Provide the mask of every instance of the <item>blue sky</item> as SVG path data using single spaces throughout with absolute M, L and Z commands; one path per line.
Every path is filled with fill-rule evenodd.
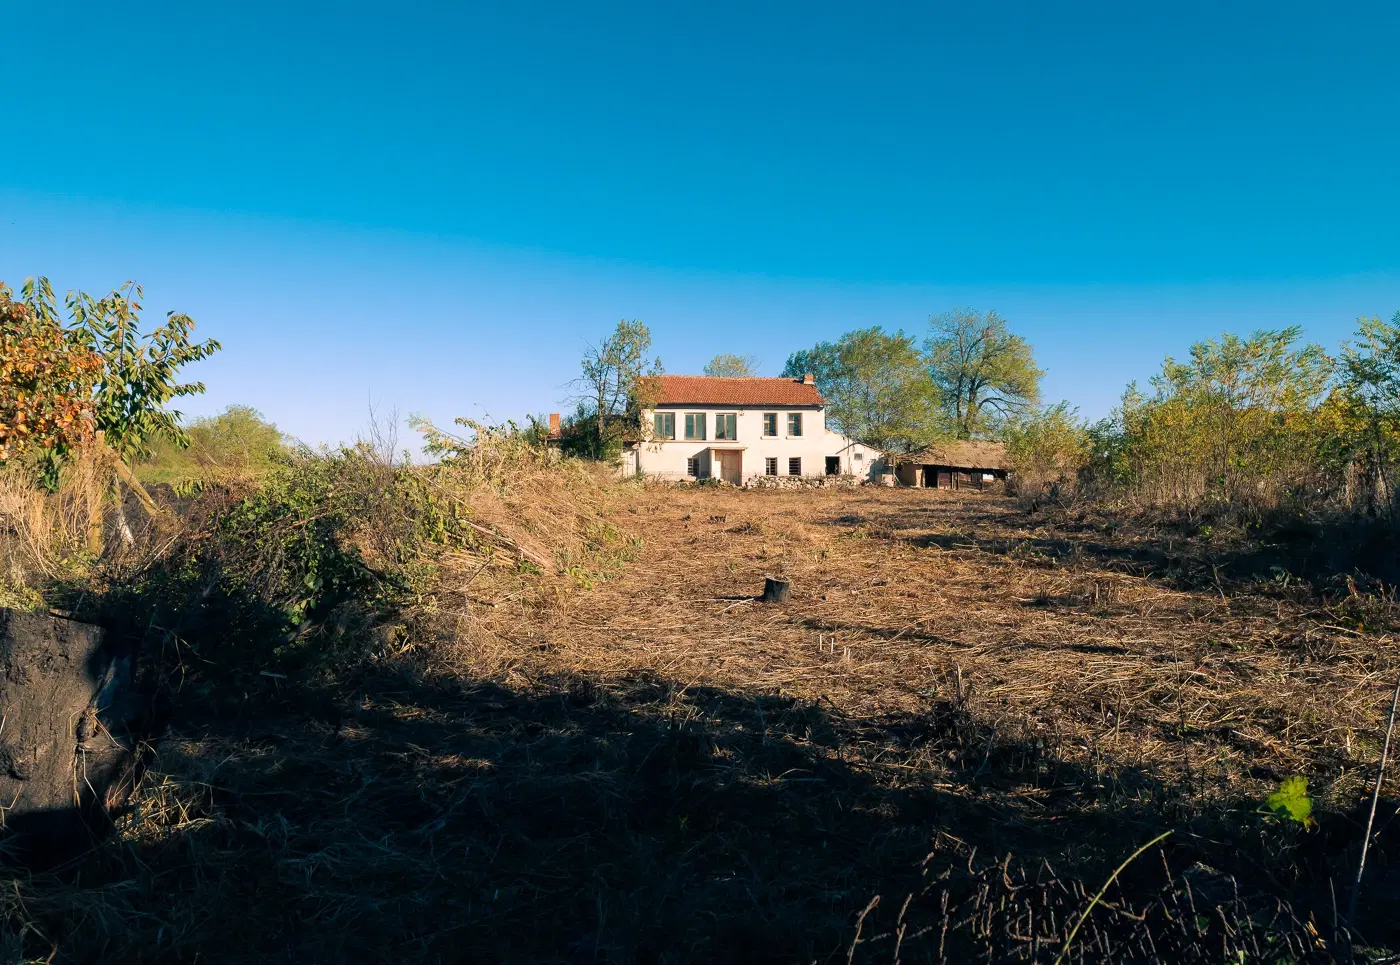
M 5 6 L 8 149 L 0 154 L 0 280 L 45 272 L 62 288 L 104 289 L 136 277 L 152 311 L 186 310 L 227 349 L 196 372 L 210 387 L 192 413 L 248 401 L 293 433 L 313 441 L 347 439 L 364 423 L 368 402 L 447 421 L 455 414 L 505 416 L 563 408 L 583 340 L 601 338 L 621 316 L 647 321 L 668 371 L 695 371 L 717 351 L 753 352 L 774 372 L 792 350 L 863 324 L 922 331 L 928 315 L 963 304 L 999 310 L 1036 345 L 1050 398 L 1068 398 L 1092 416 L 1105 413 L 1125 385 L 1201 336 L 1297 323 L 1330 347 L 1360 315 L 1400 310 L 1400 72 L 1394 68 L 1400 5 L 1264 3 L 1058 4 L 593 3 L 589 4 L 144 3 L 138 13 L 117 4 L 23 0 Z

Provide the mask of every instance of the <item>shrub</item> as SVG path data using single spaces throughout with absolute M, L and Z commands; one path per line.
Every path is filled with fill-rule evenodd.
M 1089 431 L 1088 462 L 1096 482 L 1118 487 L 1123 494 L 1143 504 L 1191 509 L 1217 507 L 1246 515 L 1316 503 L 1330 495 L 1336 471 L 1318 457 L 1326 450 L 1326 422 L 1318 416 L 1331 384 L 1333 362 L 1317 345 L 1299 343 L 1299 328 L 1257 332 L 1245 340 L 1232 334 L 1192 345 L 1189 361 L 1165 360 L 1148 396 L 1131 385 L 1112 416 Z
M 193 419 L 185 428 L 189 444 L 186 449 L 171 439 L 161 438 L 153 442 L 151 455 L 137 464 L 136 473 L 144 481 L 177 483 L 182 481 L 216 479 L 227 476 L 259 476 L 270 470 L 278 456 L 289 448 L 278 428 L 250 406 L 232 405 L 216 416 Z
M 1005 434 L 1006 449 L 1016 493 L 1026 499 L 1056 498 L 1073 493 L 1082 470 L 1088 464 L 1091 442 L 1087 430 L 1077 418 L 1077 411 L 1063 402 L 1008 424 Z

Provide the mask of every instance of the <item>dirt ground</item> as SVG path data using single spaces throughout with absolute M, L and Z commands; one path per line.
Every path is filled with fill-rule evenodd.
M 1326 605 L 1282 579 L 1244 582 L 1196 536 L 1135 533 L 1093 518 L 1029 516 L 1004 496 L 882 489 L 781 491 L 640 487 L 619 498 L 613 526 L 641 540 L 630 560 L 574 576 L 578 589 L 550 606 L 514 607 L 461 592 L 461 613 L 485 613 L 482 632 L 450 646 L 452 657 L 384 659 L 333 685 L 253 676 L 233 707 L 186 724 L 165 743 L 139 815 L 78 871 L 79 897 L 34 886 L 24 900 L 28 948 L 49 941 L 59 961 L 769 962 L 893 961 L 889 940 L 854 946 L 859 919 L 866 939 L 939 911 L 917 896 L 938 869 L 1013 861 L 1093 884 L 1138 846 L 1169 829 L 1173 835 L 1139 872 L 1143 888 L 1201 862 L 1311 911 L 1347 888 L 1358 837 L 1356 807 L 1372 777 L 1396 663 L 1393 640 L 1345 600 Z M 1317 829 L 1277 825 L 1258 814 L 1265 795 L 1294 774 L 1309 778 Z M 1400 852 L 1383 830 L 1370 862 L 1362 912 L 1382 910 L 1400 890 Z M 903 947 L 904 962 L 953 960 L 926 937 Z M 791 579 L 788 603 L 759 603 L 765 576 Z
M 1146 538 L 1083 518 L 1029 515 L 1005 497 L 923 490 L 752 492 L 699 489 L 649 492 L 626 510 L 646 543 L 640 559 L 564 615 L 541 646 L 575 671 L 647 671 L 672 680 L 817 702 L 851 716 L 919 715 L 938 702 L 952 702 L 1004 735 L 1053 748 L 1057 761 L 1103 771 L 1132 766 L 1199 799 L 1263 796 L 1288 774 L 1313 775 L 1338 802 L 1355 794 L 1373 762 L 1393 678 L 1394 644 L 1389 634 L 1358 626 L 1358 618 L 1273 582 L 1234 580 L 1229 558 L 1191 545 L 1193 540 Z M 792 601 L 775 607 L 755 600 L 769 574 L 792 580 Z

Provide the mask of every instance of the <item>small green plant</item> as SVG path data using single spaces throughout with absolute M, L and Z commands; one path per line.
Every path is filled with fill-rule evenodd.
M 573 579 L 578 588 L 587 591 L 591 591 L 606 577 L 602 574 L 580 565 L 575 565 L 567 568 L 564 574 Z
M 170 483 L 172 492 L 180 498 L 194 498 L 205 492 L 207 487 L 204 480 L 196 478 L 182 478 Z
M 1312 829 L 1316 824 L 1316 820 L 1312 817 L 1313 803 L 1307 792 L 1307 778 L 1295 775 L 1282 781 L 1277 789 L 1265 798 L 1264 807 L 1267 813 L 1276 819 L 1285 822 L 1293 822 Z

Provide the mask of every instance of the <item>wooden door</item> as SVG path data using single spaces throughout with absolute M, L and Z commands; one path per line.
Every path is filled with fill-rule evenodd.
M 719 477 L 725 481 L 737 485 L 742 485 L 742 452 L 735 450 L 718 450 L 716 454 L 719 458 L 720 466 Z

